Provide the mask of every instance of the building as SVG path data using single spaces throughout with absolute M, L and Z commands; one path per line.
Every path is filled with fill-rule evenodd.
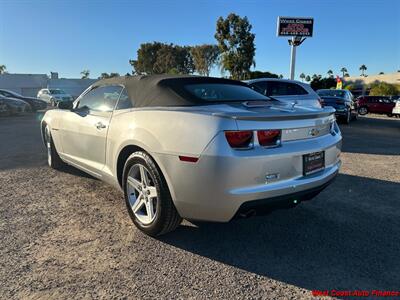
M 52 75 L 50 79 L 46 74 L 0 74 L 0 89 L 5 89 L 13 91 L 25 96 L 35 97 L 40 89 L 45 88 L 58 88 L 63 90 L 67 93 L 71 94 L 74 98 L 78 97 L 84 90 L 96 81 L 95 79 L 76 79 L 58 78 L 58 74 L 52 71 Z

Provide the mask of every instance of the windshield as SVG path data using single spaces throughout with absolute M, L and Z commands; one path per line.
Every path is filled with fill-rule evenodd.
M 317 91 L 318 95 L 323 96 L 339 97 L 343 97 L 342 98 L 346 96 L 346 92 L 342 90 L 337 90 L 331 89 L 333 90 L 321 90 Z
M 248 87 L 240 85 L 217 83 L 200 83 L 198 84 L 190 84 L 183 86 L 187 91 L 196 97 L 203 100 L 213 102 L 235 101 L 254 100 L 270 100 L 269 98 L 264 96 Z
M 50 91 L 49 89 L 50 93 L 54 95 L 59 94 L 64 94 L 66 93 L 62 90 L 58 89 L 50 89 Z

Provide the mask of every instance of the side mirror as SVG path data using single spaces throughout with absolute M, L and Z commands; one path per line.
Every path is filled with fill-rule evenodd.
M 61 101 L 57 103 L 57 108 L 60 109 L 68 110 L 72 110 L 73 106 L 73 102 L 71 101 Z

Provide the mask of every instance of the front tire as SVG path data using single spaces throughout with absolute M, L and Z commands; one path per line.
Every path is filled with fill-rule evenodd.
M 49 166 L 50 167 L 54 169 L 58 170 L 62 169 L 66 165 L 61 159 L 55 147 L 54 143 L 52 139 L 50 127 L 47 125 L 45 128 L 45 140 L 47 151 L 47 162 Z
M 349 111 L 348 110 L 344 120 L 344 123 L 348 125 L 349 123 L 350 125 L 351 117 L 351 112 Z
M 138 229 L 151 236 L 158 236 L 174 230 L 178 227 L 182 220 L 177 211 L 174 205 L 166 182 L 161 172 L 151 157 L 145 152 L 139 151 L 132 154 L 126 161 L 123 173 L 123 187 L 127 209 L 132 220 Z
M 360 107 L 358 110 L 358 112 L 360 115 L 364 115 L 368 114 L 368 110 L 367 107 L 363 106 L 364 107 Z

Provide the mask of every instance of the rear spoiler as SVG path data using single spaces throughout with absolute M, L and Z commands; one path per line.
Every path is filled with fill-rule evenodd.
M 318 111 L 302 111 L 284 110 L 280 110 L 267 112 L 221 112 L 213 113 L 212 115 L 224 118 L 227 118 L 237 120 L 266 121 L 272 121 L 293 120 L 308 119 L 312 119 L 331 116 L 335 114 L 335 108 L 327 107 Z

